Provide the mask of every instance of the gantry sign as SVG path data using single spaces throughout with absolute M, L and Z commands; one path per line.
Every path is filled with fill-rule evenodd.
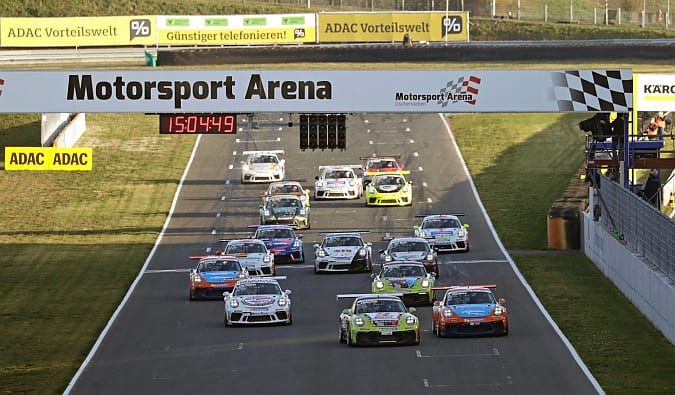
M 381 70 L 355 71 L 351 70 L 152 70 L 75 71 L 0 71 L 1 86 L 0 113 L 76 113 L 99 112 L 160 113 L 238 113 L 275 112 L 330 114 L 336 113 L 379 112 L 387 113 L 550 112 L 631 112 L 633 104 L 633 75 L 630 69 L 608 70 L 411 70 L 403 71 Z

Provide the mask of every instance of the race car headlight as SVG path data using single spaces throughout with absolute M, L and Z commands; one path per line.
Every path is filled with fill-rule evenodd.
M 265 255 L 263 258 L 263 262 L 265 263 L 269 263 L 271 262 L 271 258 L 270 255 Z
M 368 188 L 368 193 L 371 194 L 375 194 L 376 191 L 374 187 L 370 186 Z
M 268 209 L 264 209 L 263 214 L 265 216 L 270 216 L 271 214 L 270 210 Z
M 384 285 L 383 281 L 381 280 L 377 280 L 375 283 L 375 287 L 378 289 L 383 289 Z
M 327 255 L 326 251 L 322 249 L 320 249 L 317 254 L 318 257 L 326 257 Z
M 445 309 L 444 311 L 443 309 L 443 317 L 446 318 L 451 318 L 453 316 L 453 312 L 449 309 Z
M 272 170 L 278 171 L 280 170 L 280 166 L 278 165 L 273 165 L 269 168 Z
M 388 255 L 384 255 L 386 256 L 384 258 L 386 262 L 392 261 L 393 260 L 392 256 Z
M 295 248 L 299 248 L 300 246 L 300 242 L 299 240 L 295 240 L 292 245 Z
M 425 288 L 429 287 L 430 283 L 428 279 L 424 279 L 421 283 L 421 285 L 424 289 Z
M 431 262 L 432 260 L 433 262 L 435 257 L 434 257 L 433 253 L 428 253 L 425 258 L 426 258 L 426 260 Z
M 406 318 L 406 324 L 409 325 L 414 325 L 416 323 L 417 319 L 415 316 L 409 315 Z
M 354 180 L 350 180 L 349 183 L 350 186 L 354 186 L 356 185 L 356 181 Z
M 240 272 L 237 276 L 237 278 L 245 278 L 247 277 L 247 273 L 249 272 Z
M 237 308 L 239 305 L 239 303 L 237 299 L 231 298 L 233 299 L 230 299 L 229 303 L 232 308 Z
M 463 237 L 467 234 L 466 233 L 464 229 L 460 229 L 458 232 L 458 237 Z
M 425 238 L 427 237 L 427 233 L 424 231 L 420 231 L 419 236 L 420 237 Z
M 307 209 L 303 208 L 299 210 L 299 215 L 304 216 L 306 215 L 306 210 Z
M 193 278 L 194 282 L 198 283 L 202 282 L 202 280 L 201 276 L 197 275 L 193 276 Z
M 364 321 L 362 317 L 358 316 L 356 316 L 353 321 L 355 325 L 360 327 L 364 325 L 365 322 Z
M 360 257 L 364 257 L 368 254 L 367 253 L 366 249 L 362 248 L 361 248 L 358 253 L 358 254 Z
M 254 170 L 254 166 L 252 164 L 248 164 L 250 165 L 247 165 L 247 167 L 249 171 L 253 171 Z
M 287 300 L 284 298 L 279 298 L 278 301 L 278 305 L 281 306 L 286 306 L 287 304 Z
M 503 314 L 504 312 L 504 308 L 500 306 L 496 306 L 494 310 L 494 315 L 496 315 L 498 316 Z
M 409 187 L 408 186 L 404 186 L 402 189 L 403 192 L 406 193 L 409 191 Z
M 317 181 L 315 185 L 317 188 L 321 188 L 325 186 L 324 185 L 323 181 Z

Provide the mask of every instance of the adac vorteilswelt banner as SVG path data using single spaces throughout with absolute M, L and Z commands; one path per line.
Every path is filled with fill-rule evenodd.
M 111 17 L 85 17 L 23 18 L 0 18 L 0 46 L 5 48 L 18 47 L 46 47 L 111 46 L 151 45 L 156 43 L 155 22 L 155 16 L 113 16 Z
M 318 13 L 318 39 L 320 43 L 335 42 L 401 42 L 406 34 L 415 42 L 424 41 L 434 42 L 449 41 L 468 41 L 469 37 L 468 27 L 469 17 L 468 12 L 386 12 L 373 12 L 369 13 Z

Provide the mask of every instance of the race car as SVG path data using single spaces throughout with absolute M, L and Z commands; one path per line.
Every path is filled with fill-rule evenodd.
M 410 206 L 413 204 L 412 189 L 412 182 L 406 180 L 404 175 L 400 172 L 394 172 L 390 173 L 383 173 L 374 175 L 371 181 L 365 189 L 365 207 L 376 206 Z
M 241 173 L 241 183 L 253 183 L 279 181 L 283 180 L 285 176 L 285 159 L 279 159 L 278 154 L 284 154 L 284 150 L 271 150 L 269 151 L 244 151 L 242 154 L 247 156 L 246 160 L 241 161 L 242 168 Z
M 326 199 L 359 199 L 363 194 L 363 189 L 362 180 L 359 174 L 354 170 L 362 170 L 361 165 L 338 165 L 334 166 L 319 166 L 319 170 L 321 171 L 321 175 L 315 177 L 314 200 Z
M 437 258 L 437 254 L 426 239 L 418 237 L 398 237 L 394 238 L 382 238 L 389 241 L 387 248 L 379 251 L 385 263 L 398 260 L 415 261 L 421 262 L 429 273 L 434 273 L 438 276 L 439 272 Z
M 304 204 L 298 195 L 274 195 L 268 197 L 263 204 L 259 205 L 260 217 L 260 225 L 275 224 L 286 224 L 294 226 L 297 229 L 310 229 L 310 209 L 309 205 Z
M 259 225 L 257 228 L 253 238 L 263 241 L 269 250 L 273 252 L 275 264 L 284 262 L 297 263 L 304 262 L 305 259 L 303 250 L 304 246 L 302 234 L 296 234 L 290 225 Z
M 350 308 L 343 310 L 339 317 L 339 341 L 350 346 L 361 345 L 372 345 L 419 344 L 420 339 L 419 326 L 419 319 L 414 315 L 415 307 L 407 308 L 400 298 L 400 294 L 344 294 L 337 295 L 337 299 L 354 298 Z
M 253 276 L 272 276 L 276 274 L 275 266 L 274 253 L 268 249 L 262 240 L 246 238 L 248 239 L 220 240 L 228 242 L 223 253 L 228 255 L 235 256 L 248 273 Z
M 402 293 L 401 299 L 408 305 L 415 304 L 426 304 L 431 305 L 433 302 L 434 295 L 431 289 L 435 283 L 435 274 L 428 273 L 422 263 L 415 261 L 393 261 L 381 265 L 380 271 L 376 274 L 373 274 L 373 279 L 371 287 L 373 293 L 379 294 L 394 293 Z
M 423 217 L 422 224 L 413 226 L 415 237 L 421 237 L 427 239 L 432 247 L 437 250 L 452 251 L 469 251 L 469 243 L 468 224 L 462 224 L 458 217 L 464 214 L 449 214 L 445 215 L 416 215 L 416 217 Z
M 502 306 L 506 301 L 502 298 L 497 300 L 492 291 L 497 286 L 493 284 L 484 284 L 482 285 L 452 286 L 434 286 L 431 290 L 446 290 L 442 300 L 434 302 L 432 310 L 433 316 L 432 330 L 437 336 L 472 335 L 508 335 L 508 317 L 507 310 Z
M 277 279 L 286 279 L 285 275 L 278 277 L 252 278 L 239 280 L 232 291 L 223 293 L 224 303 L 224 322 L 225 326 L 242 325 L 269 324 L 285 324 L 290 325 L 292 322 L 290 290 L 282 291 Z
M 247 271 L 243 268 L 237 257 L 229 255 L 223 255 L 220 251 L 213 255 L 197 256 L 190 256 L 190 260 L 199 260 L 196 266 L 189 273 L 189 281 L 190 285 L 189 294 L 190 300 L 201 299 L 220 299 L 225 291 L 231 291 L 239 280 L 250 277 Z
M 362 177 L 364 188 L 370 183 L 373 176 L 383 172 L 400 172 L 403 174 L 409 174 L 409 171 L 404 171 L 405 165 L 400 164 L 397 160 L 402 156 L 398 155 L 393 155 L 391 156 L 380 156 L 360 157 L 361 160 L 365 160 L 365 163 L 363 167 L 363 175 Z
M 309 190 L 305 189 L 298 181 L 277 181 L 269 184 L 267 190 L 261 191 L 262 201 L 263 205 L 267 197 L 275 195 L 286 194 L 295 195 L 300 197 L 302 201 L 305 205 L 309 205 Z
M 370 272 L 372 269 L 372 243 L 363 241 L 360 232 L 338 232 L 336 233 L 325 233 L 324 238 L 321 244 L 314 244 L 315 251 L 314 256 L 314 273 L 327 272 L 350 272 L 359 271 Z

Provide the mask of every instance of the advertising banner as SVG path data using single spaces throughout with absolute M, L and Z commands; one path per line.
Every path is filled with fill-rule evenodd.
M 636 103 L 635 108 L 639 111 L 675 111 L 675 74 L 635 74 L 636 92 L 635 90 Z
M 515 112 L 627 112 L 632 110 L 633 96 L 632 70 L 308 70 L 154 70 L 30 71 L 0 71 L 0 113 L 44 112 L 109 112 L 188 113 L 308 112 L 327 113 L 372 112 L 417 113 Z
M 5 147 L 5 170 L 37 170 L 80 171 L 91 171 L 93 167 L 92 147 L 64 148 L 40 147 Z
M 320 43 L 339 42 L 402 42 L 406 33 L 414 42 L 423 41 L 433 42 L 446 41 L 469 41 L 468 25 L 469 17 L 468 12 L 400 12 L 374 12 L 370 13 L 318 13 L 318 38 Z
M 0 46 L 4 48 L 19 47 L 62 47 L 107 46 L 154 45 L 156 40 L 155 31 L 155 16 L 115 16 L 111 17 L 37 18 L 0 18 Z
M 158 40 L 158 45 L 242 45 L 299 43 L 316 42 L 316 33 L 315 14 L 277 14 L 275 15 L 240 15 L 218 16 L 157 16 Z

